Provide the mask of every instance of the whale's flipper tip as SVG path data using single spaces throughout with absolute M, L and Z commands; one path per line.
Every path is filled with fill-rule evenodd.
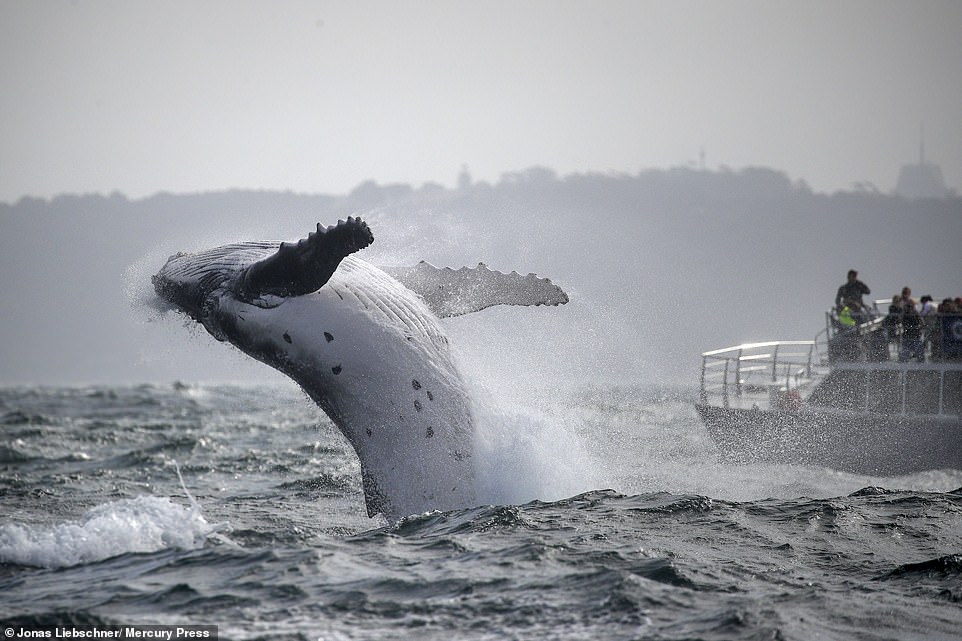
M 359 217 L 348 217 L 335 225 L 324 228 L 318 223 L 315 230 L 306 237 L 292 244 L 282 243 L 275 253 L 249 266 L 239 280 L 239 294 L 248 299 L 271 295 L 286 297 L 307 294 L 317 290 L 327 283 L 340 263 L 345 257 L 370 245 L 374 240 L 373 234 L 367 224 Z
M 508 274 L 489 269 L 483 262 L 474 268 L 463 267 L 457 270 L 446 268 L 440 269 L 424 261 L 412 267 L 386 268 L 384 270 L 414 292 L 419 294 L 433 312 L 439 317 L 451 317 L 470 313 L 498 305 L 538 306 L 543 305 L 556 306 L 568 303 L 569 299 L 566 293 L 549 279 L 539 277 L 532 273 L 522 276 L 515 271 Z

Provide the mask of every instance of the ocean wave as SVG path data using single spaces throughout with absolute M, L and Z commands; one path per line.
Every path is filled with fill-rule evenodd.
M 91 563 L 128 553 L 150 553 L 170 548 L 193 549 L 201 547 L 209 536 L 224 528 L 223 524 L 209 524 L 197 507 L 186 507 L 175 503 L 165 497 L 140 496 L 132 499 L 124 499 L 97 506 L 86 513 L 80 520 L 64 522 L 51 526 L 32 526 L 20 524 L 5 524 L 0 527 L 0 562 L 50 568 L 58 568 Z
M 962 554 L 952 554 L 920 562 L 901 564 L 882 578 L 882 580 L 907 577 L 920 577 L 945 579 L 962 576 Z

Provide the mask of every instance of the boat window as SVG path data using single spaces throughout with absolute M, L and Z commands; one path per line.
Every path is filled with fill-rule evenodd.
M 943 411 L 947 414 L 962 415 L 962 371 L 946 371 L 944 375 L 943 402 Z
M 900 413 L 902 409 L 902 389 L 899 371 L 882 370 L 868 371 L 868 410 L 872 412 L 887 413 Z
M 916 371 L 908 370 L 906 374 L 905 405 L 906 413 L 915 414 L 937 414 L 939 410 L 939 389 L 940 377 L 938 371 L 926 371 L 922 370 Z
M 812 405 L 832 407 L 845 410 L 864 411 L 865 407 L 866 375 L 865 371 L 844 369 L 835 369 L 818 385 L 807 401 Z

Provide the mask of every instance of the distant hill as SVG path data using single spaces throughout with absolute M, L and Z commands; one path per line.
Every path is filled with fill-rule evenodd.
M 907 284 L 918 294 L 961 295 L 962 198 L 912 200 L 868 191 L 819 194 L 779 172 L 764 168 L 712 171 L 680 169 L 624 174 L 578 174 L 562 177 L 544 167 L 505 174 L 497 184 L 462 182 L 459 189 L 364 183 L 344 197 L 249 190 L 156 196 L 132 201 L 119 194 L 30 199 L 0 206 L 0 311 L 4 320 L 0 353 L 0 383 L 259 379 L 274 376 L 269 370 L 236 356 L 200 332 L 184 332 L 183 323 L 150 310 L 150 277 L 171 253 L 252 238 L 297 239 L 321 221 L 324 225 L 357 213 L 370 220 L 376 240 L 362 257 L 380 264 L 409 264 L 421 259 L 452 267 L 484 261 L 494 268 L 547 275 L 568 290 L 573 302 L 562 309 L 492 310 L 449 322 L 453 341 L 462 346 L 464 360 L 485 379 L 519 376 L 529 369 L 570 382 L 601 369 L 613 378 L 692 380 L 701 351 L 749 340 L 776 338 L 811 338 L 824 324 L 823 315 L 849 268 L 856 268 L 878 298 L 887 298 Z

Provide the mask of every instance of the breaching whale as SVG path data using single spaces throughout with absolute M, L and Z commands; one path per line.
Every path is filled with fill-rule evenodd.
M 219 341 L 228 341 L 248 355 L 279 370 L 297 382 L 345 436 L 359 457 L 368 516 L 382 513 L 392 521 L 411 514 L 471 506 L 475 501 L 472 407 L 464 382 L 454 362 L 438 318 L 468 313 L 499 304 L 530 305 L 559 305 L 569 301 L 565 293 L 548 279 L 492 271 L 482 264 L 472 269 L 439 269 L 423 261 L 414 267 L 381 269 L 351 255 L 373 243 L 373 234 L 365 221 L 353 217 L 325 229 L 318 223 L 315 231 L 296 243 L 250 242 L 173 255 L 152 279 L 156 294 L 201 324 Z

